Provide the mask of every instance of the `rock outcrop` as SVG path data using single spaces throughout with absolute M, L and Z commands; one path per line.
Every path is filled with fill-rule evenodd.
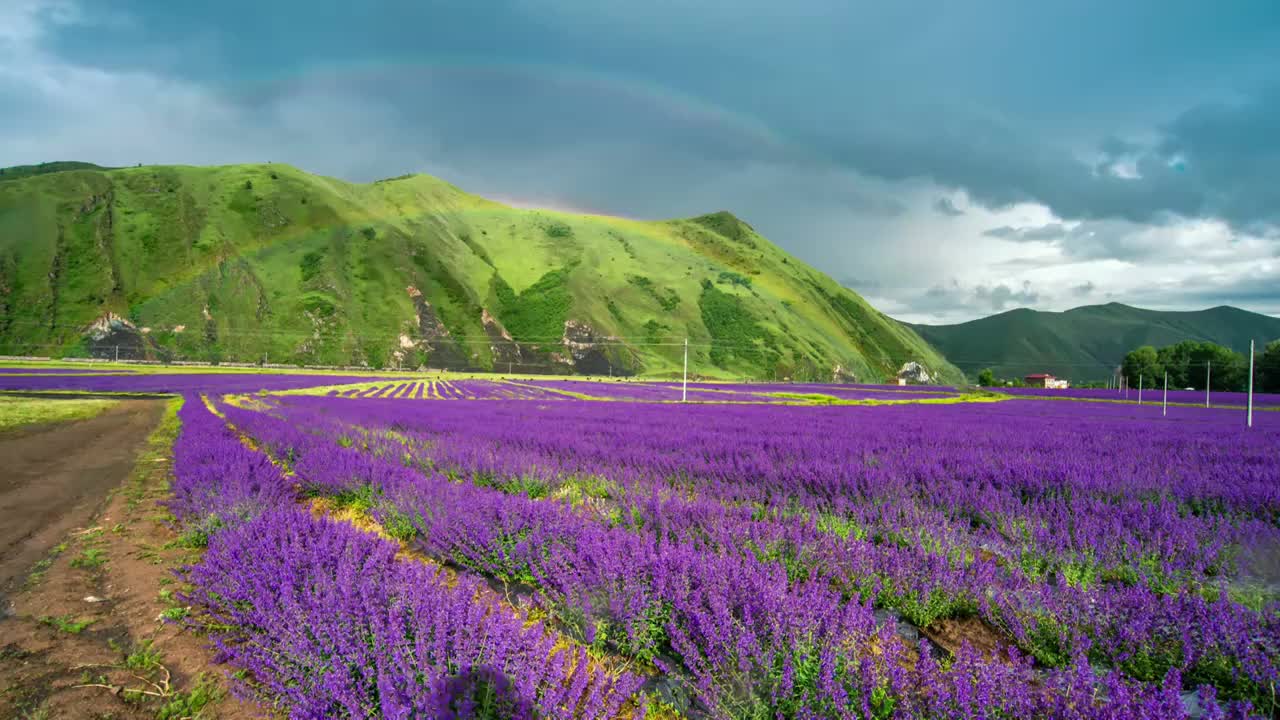
M 933 377 L 924 366 L 917 362 L 912 361 L 904 364 L 897 374 L 898 379 L 905 379 L 908 383 L 928 384 L 932 383 L 934 379 Z
M 634 374 L 630 369 L 616 362 L 614 357 L 617 353 L 609 352 L 617 347 L 615 338 L 597 337 L 596 333 L 589 323 L 572 320 L 566 320 L 562 342 L 565 353 L 559 356 L 571 366 L 575 374 L 624 376 Z
M 83 333 L 91 356 L 96 358 L 139 360 L 146 358 L 146 345 L 143 335 L 135 325 L 126 319 L 112 312 L 107 312 L 85 328 Z

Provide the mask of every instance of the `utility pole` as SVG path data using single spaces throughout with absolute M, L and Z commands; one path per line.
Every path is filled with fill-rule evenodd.
M 1254 369 L 1254 356 L 1255 352 L 1254 341 L 1251 340 L 1250 348 L 1249 365 L 1248 399 L 1247 422 L 1247 427 L 1252 428 L 1253 406 Z
M 682 402 L 687 402 L 687 392 L 688 358 L 688 338 L 686 337 L 684 341 L 684 368 L 683 377 L 682 398 Z
M 1163 402 L 1162 409 L 1162 416 L 1167 416 L 1167 403 L 1168 381 L 1168 374 L 1166 369 L 1164 376 Z
M 1205 407 L 1210 408 L 1210 393 L 1211 371 L 1211 361 L 1207 361 L 1206 374 L 1206 400 Z

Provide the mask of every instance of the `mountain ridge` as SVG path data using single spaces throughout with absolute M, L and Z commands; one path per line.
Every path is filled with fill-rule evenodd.
M 861 297 L 769 242 L 727 210 L 662 222 L 513 208 L 469 193 L 430 175 L 410 174 L 361 184 L 315 175 L 284 164 L 104 168 L 61 163 L 27 167 L 23 176 L 0 182 L 0 354 L 109 355 L 324 364 L 669 375 L 680 367 L 683 338 L 689 337 L 691 369 L 702 376 L 882 380 L 907 361 L 918 361 L 949 382 L 961 374 L 910 329 L 869 306 Z
M 1022 307 L 963 323 L 945 325 L 907 324 L 971 377 L 988 366 L 1000 377 L 1016 377 L 1035 372 L 1045 372 L 1078 381 L 1106 379 L 1128 351 L 1143 345 L 1164 346 L 1184 340 L 1207 341 L 1247 353 L 1250 338 L 1261 344 L 1280 337 L 1280 318 L 1223 305 L 1198 310 L 1182 311 L 1150 310 L 1112 301 L 1107 304 L 1082 306 L 1063 311 L 1042 311 Z

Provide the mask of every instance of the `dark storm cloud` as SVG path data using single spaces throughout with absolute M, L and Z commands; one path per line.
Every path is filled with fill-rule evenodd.
M 1040 299 L 1039 294 L 1032 291 L 1030 281 L 1023 283 L 1021 287 L 1016 289 L 1004 284 L 1000 284 L 992 287 L 978 286 L 974 291 L 975 298 L 981 303 L 988 304 L 993 311 L 1002 311 L 1012 304 L 1021 307 L 1034 306 Z
M 481 0 L 471 3 L 377 1 L 361 12 L 334 2 L 261 4 L 237 0 L 208 5 L 122 0 L 115 7 L 141 21 L 107 37 L 90 27 L 60 40 L 60 51 L 99 62 L 145 61 L 138 48 L 178 35 L 209 36 L 216 51 L 172 58 L 174 69 L 225 83 L 256 76 L 295 75 L 320 65 L 339 68 L 385 58 L 410 69 L 419 58 L 459 57 L 494 62 L 591 67 L 605 74 L 648 78 L 766 123 L 796 143 L 785 154 L 801 166 L 828 163 L 889 180 L 924 179 L 967 192 L 971 200 L 994 208 L 1025 201 L 1044 203 L 1063 219 L 1122 219 L 1142 223 L 1164 221 L 1168 215 L 1221 217 L 1239 226 L 1280 220 L 1280 133 L 1269 131 L 1280 108 L 1280 93 L 1254 82 L 1267 74 L 1247 70 L 1280 62 L 1280 11 L 1270 2 L 1243 2 L 1224 9 L 1188 0 L 1112 3 L 1090 0 L 1056 6 L 996 0 L 960 7 L 934 0 L 920 9 L 831 0 L 800 0 L 783 10 L 773 2 L 709 3 L 669 0 L 654 3 L 588 2 L 577 0 Z M 492 114 L 515 115 L 525 124 L 514 142 L 568 144 L 622 127 L 600 114 L 626 114 L 626 102 L 604 107 L 587 97 L 526 111 L 520 78 L 478 78 L 471 87 L 493 99 L 479 123 Z M 663 125 L 638 125 L 624 138 L 643 138 L 713 159 L 731 171 L 770 149 L 721 146 L 716 136 L 667 135 Z M 1120 178 L 1079 157 L 1081 150 L 1133 161 L 1142 176 Z M 399 77 L 387 78 L 408 105 L 415 96 Z M 1124 129 L 1154 134 L 1154 144 L 1125 137 Z M 1230 105 L 1205 102 L 1226 93 L 1242 98 Z M 1172 97 L 1151 91 L 1157 85 L 1185 88 Z M 418 117 L 431 125 L 447 104 Z M 934 209 L 946 216 L 956 208 L 944 199 Z M 1088 30 L 1085 52 L 1075 32 Z
M 957 208 L 953 202 L 947 197 L 940 197 L 933 203 L 933 209 L 937 212 L 942 215 L 953 217 L 964 215 L 964 211 Z
M 1027 130 L 974 120 L 966 127 L 958 117 L 951 128 L 921 135 L 882 134 L 882 129 L 867 128 L 859 138 L 829 138 L 828 143 L 839 149 L 845 161 L 868 172 L 889 178 L 930 177 L 946 186 L 964 190 L 972 200 L 997 208 L 1024 201 L 1045 204 L 1063 219 L 1113 219 L 1144 223 L 1164 223 L 1170 216 L 1219 218 L 1249 232 L 1280 223 L 1280 88 L 1272 86 L 1236 103 L 1198 104 L 1159 127 L 1160 141 L 1147 146 L 1106 138 L 1095 149 L 1109 161 L 1131 161 L 1138 177 L 1125 177 L 1111 170 L 1115 166 L 1086 164 L 1064 149 L 1031 139 Z
M 992 285 L 963 286 L 954 278 L 949 283 L 936 285 L 928 289 L 918 301 L 913 303 L 913 307 L 919 311 L 940 316 L 962 315 L 975 313 L 986 314 L 1003 311 L 1012 307 L 1033 307 L 1042 299 L 1040 294 L 1032 290 L 1031 282 L 1024 282 L 1015 288 L 1003 283 Z
M 852 137 L 823 139 L 842 162 L 876 176 L 899 181 L 925 176 L 944 186 L 964 190 L 973 202 L 997 209 L 1028 202 L 1044 204 L 1063 219 L 1118 219 L 1147 223 L 1166 222 L 1171 215 L 1183 217 L 1222 217 L 1236 223 L 1274 223 L 1280 219 L 1280 205 L 1229 199 L 1228 194 L 1236 184 L 1196 171 L 1190 161 L 1184 169 L 1171 166 L 1172 159 L 1155 150 L 1141 157 L 1137 167 L 1143 176 L 1132 180 L 1108 173 L 1100 175 L 1065 149 L 1046 146 L 1018 129 L 977 124 L 963 128 L 927 130 L 912 136 L 878 135 L 876 129 L 868 129 Z M 1248 193 L 1251 198 L 1273 196 L 1274 190 L 1255 188 Z M 1271 180 L 1280 183 L 1280 165 Z
M 1015 228 L 1008 226 L 1001 226 L 984 231 L 984 235 L 991 237 L 1019 242 L 1049 242 L 1062 239 L 1067 236 L 1068 232 L 1064 226 L 1058 223 L 1051 223 L 1043 226 L 1027 228 Z
M 1280 315 L 1280 270 L 1274 269 L 1267 271 L 1256 271 L 1234 279 L 1229 283 L 1223 283 L 1220 277 L 1208 274 L 1193 276 L 1175 283 L 1162 284 L 1154 287 L 1137 289 L 1127 294 L 1127 302 L 1153 307 L 1177 309 L 1188 307 L 1199 308 L 1227 305 L 1241 307 L 1265 314 Z
M 1166 128 L 1166 134 L 1159 147 L 1147 156 L 1147 166 L 1175 166 L 1166 170 L 1196 188 L 1204 195 L 1204 205 L 1210 213 L 1242 226 L 1275 225 L 1280 218 L 1280 86 L 1274 86 L 1254 98 L 1231 104 L 1203 104 L 1183 113 Z

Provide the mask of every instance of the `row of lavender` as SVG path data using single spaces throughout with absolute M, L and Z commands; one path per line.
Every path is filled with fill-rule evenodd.
M 638 382 L 606 382 L 558 380 L 512 381 L 462 380 L 458 381 L 417 383 L 411 382 L 395 382 L 346 390 L 338 389 L 330 391 L 327 395 L 350 398 L 456 399 L 591 400 L 619 400 L 653 402 L 674 402 L 682 399 L 680 389 L 658 384 Z M 697 402 L 770 402 L 784 399 L 746 393 L 699 391 L 695 390 L 688 393 L 688 399 Z
M 249 393 L 264 390 L 279 391 L 368 381 L 368 377 L 345 375 L 273 374 L 265 373 L 164 373 L 73 374 L 43 373 L 39 375 L 0 374 L 0 390 L 29 391 L 125 392 L 134 393 Z
M 424 564 L 397 560 L 398 546 L 343 524 L 314 516 L 298 506 L 297 484 L 261 453 L 251 449 L 195 396 L 188 396 L 180 413 L 183 428 L 176 443 L 172 509 L 187 537 L 208 545 L 203 559 L 184 573 L 192 588 L 186 598 L 203 609 L 193 622 L 211 636 L 223 659 L 249 672 L 246 688 L 252 696 L 297 718 L 441 717 L 590 718 L 616 716 L 641 680 L 624 672 L 607 673 L 590 663 L 584 649 L 566 650 L 557 635 L 486 596 L 474 581 L 455 582 Z
M 83 375 L 90 374 L 94 375 L 107 374 L 124 374 L 132 372 L 132 370 L 120 369 L 100 369 L 88 366 L 81 368 L 64 367 L 55 368 L 36 366 L 15 366 L 13 367 L 0 367 L 0 375 Z
M 342 494 L 369 487 L 384 495 L 383 520 L 412 527 L 422 550 L 491 576 L 532 585 L 539 603 L 585 641 L 630 657 L 650 660 L 692 689 L 702 710 L 716 716 L 742 717 L 763 706 L 798 715 L 926 717 L 1008 712 L 1067 717 L 1170 717 L 1182 683 L 1208 682 L 1230 696 L 1264 701 L 1277 676 L 1275 610 L 1255 611 L 1205 589 L 1244 577 L 1248 569 L 1211 540 L 1237 548 L 1275 540 L 1275 528 L 1258 517 L 1276 511 L 1273 467 L 1237 495 L 1186 476 L 1160 499 L 1165 478 L 1135 473 L 1138 464 L 1118 465 L 1120 484 L 1083 477 L 1078 466 L 1045 463 L 1063 451 L 1050 436 L 1016 446 L 1006 466 L 987 473 L 967 455 L 918 459 L 919 451 L 954 451 L 934 432 L 925 446 L 902 448 L 903 431 L 959 418 L 885 409 L 861 411 L 756 407 L 672 409 L 668 406 L 628 406 L 624 414 L 606 404 L 463 404 L 415 414 L 395 403 L 298 398 L 281 407 L 282 418 L 227 409 L 280 457 L 294 458 L 299 477 L 318 491 Z M 891 624 L 876 624 L 873 606 L 894 609 L 926 625 L 941 616 L 979 612 L 1054 671 L 965 654 L 946 672 L 926 657 L 912 666 Z M 1122 446 L 1109 457 L 1127 458 L 1119 415 L 1095 439 Z M 868 446 L 849 434 L 887 425 L 889 430 Z M 1179 502 L 1209 508 L 1201 522 L 1185 518 Z M 1029 403 L 1007 419 L 1026 427 Z M 1274 434 L 1244 453 L 1274 450 Z M 1099 677 L 1089 661 L 1112 666 Z M 1162 566 L 1159 556 L 1189 554 Z M 1049 418 L 1044 427 L 1060 427 L 1064 418 Z M 1104 516 L 1089 526 L 1090 509 Z
M 844 400 L 862 400 L 875 399 L 890 400 L 940 398 L 953 397 L 958 393 L 954 387 L 917 385 L 913 386 L 856 384 L 811 383 L 743 383 L 739 384 L 717 383 L 690 383 L 688 388 L 704 390 L 791 395 L 821 394 Z M 680 383 L 665 383 L 672 387 L 680 387 Z
M 1135 403 L 1139 402 L 1155 404 L 1163 402 L 1165 395 L 1163 388 L 1148 387 L 1141 390 L 1135 387 L 1127 390 L 1092 388 L 1072 388 L 1059 390 L 1042 388 L 1004 388 L 1000 391 L 1014 396 L 1037 397 L 1048 397 L 1126 402 Z M 1217 391 L 1206 394 L 1204 390 L 1169 389 L 1167 395 L 1168 402 L 1181 404 L 1204 405 L 1207 398 L 1212 406 L 1235 407 L 1246 407 L 1249 399 L 1248 393 Z M 1254 407 L 1280 408 L 1280 394 L 1253 393 Z
M 675 402 L 685 397 L 694 402 L 782 402 L 823 397 L 838 400 L 872 400 L 891 401 L 931 399 L 954 397 L 955 393 L 948 388 L 930 388 L 929 392 L 884 386 L 855 386 L 851 385 L 771 383 L 745 384 L 715 383 L 690 383 L 687 387 L 677 382 L 628 382 L 610 383 L 575 380 L 539 380 L 521 383 L 527 386 L 563 391 L 594 398 L 617 399 L 662 402 Z
M 430 400 L 514 399 L 527 400 L 559 400 L 572 399 L 572 396 L 530 384 L 504 381 L 472 380 L 462 380 L 448 381 L 436 380 L 419 382 L 410 381 L 389 383 L 367 386 L 363 385 L 347 389 L 341 388 L 329 390 L 326 394 L 331 397 Z
M 901 392 L 889 389 L 863 389 L 850 386 L 770 384 L 753 385 L 731 384 L 691 384 L 687 391 L 678 383 L 616 382 L 538 379 L 534 380 L 463 380 L 453 381 L 397 382 L 330 390 L 327 395 L 350 398 L 446 399 L 521 399 L 554 400 L 558 399 L 615 400 L 646 402 L 675 402 L 684 400 L 701 403 L 785 403 L 840 400 L 861 401 L 913 401 L 956 397 L 956 392 Z

